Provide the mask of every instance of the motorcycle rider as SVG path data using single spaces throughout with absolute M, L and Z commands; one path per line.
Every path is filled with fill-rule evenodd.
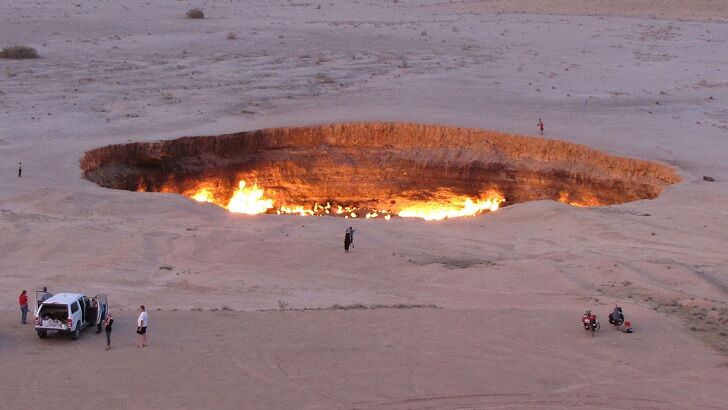
M 618 327 L 624 323 L 624 315 L 621 307 L 616 304 L 615 305 L 613 312 L 609 314 L 609 323 Z

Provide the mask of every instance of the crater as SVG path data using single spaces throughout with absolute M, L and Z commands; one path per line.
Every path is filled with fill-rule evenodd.
M 492 212 L 502 206 L 536 200 L 554 200 L 577 206 L 603 206 L 657 197 L 666 186 L 679 182 L 680 178 L 672 168 L 655 162 L 610 155 L 585 146 L 566 142 L 478 129 L 406 123 L 343 123 L 304 127 L 275 128 L 221 135 L 185 137 L 172 140 L 109 145 L 86 152 L 80 163 L 85 178 L 103 187 L 133 191 L 177 193 L 201 201 L 212 202 L 229 210 L 250 213 L 294 213 L 304 215 L 339 215 L 349 217 L 376 217 L 409 216 L 436 219 Z

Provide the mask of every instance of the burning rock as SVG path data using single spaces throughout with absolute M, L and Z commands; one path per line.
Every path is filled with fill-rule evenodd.
M 492 212 L 504 205 L 542 199 L 551 199 L 577 206 L 600 206 L 656 197 L 665 186 L 680 181 L 679 176 L 669 167 L 651 162 L 607 155 L 584 146 L 565 142 L 465 128 L 399 123 L 349 123 L 297 128 L 269 129 L 216 136 L 186 137 L 168 141 L 112 145 L 88 151 L 81 160 L 84 177 L 104 187 L 146 192 L 176 192 L 199 201 L 211 202 L 235 212 L 389 218 L 394 215 L 438 219 Z

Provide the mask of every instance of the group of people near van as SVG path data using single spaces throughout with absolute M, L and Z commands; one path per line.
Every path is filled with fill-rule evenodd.
M 148 314 L 144 305 L 140 305 L 140 313 L 137 320 L 137 326 L 138 342 L 137 347 L 142 348 L 147 346 L 147 342 Z M 103 327 L 106 337 L 106 345 L 105 350 L 111 350 L 111 337 L 114 321 L 112 314 L 108 310 L 102 313 L 103 320 L 98 325 L 96 334 L 100 333 Z M 22 290 L 18 300 L 21 312 L 21 324 L 27 324 L 27 316 L 30 300 L 26 290 Z M 42 298 L 38 300 L 39 305 L 44 301 L 48 294 L 47 287 L 43 287 Z M 98 309 L 95 300 L 92 308 Z
M 140 305 L 140 313 L 137 320 L 137 328 L 138 340 L 137 347 L 142 348 L 147 346 L 147 342 L 148 314 L 144 305 Z M 111 335 L 114 323 L 114 319 L 110 311 L 102 312 L 103 319 L 98 325 L 96 333 L 100 333 L 103 326 L 106 336 L 106 345 L 105 350 L 111 350 Z M 19 305 L 21 312 L 21 324 L 27 324 L 27 317 L 30 300 L 26 290 L 22 290 L 18 300 Z M 347 253 L 353 246 L 354 234 L 355 230 L 350 226 L 345 230 L 344 248 Z M 46 286 L 43 289 L 43 295 L 48 295 Z M 93 305 L 91 309 L 98 309 L 98 305 Z M 38 301 L 40 304 L 44 299 Z

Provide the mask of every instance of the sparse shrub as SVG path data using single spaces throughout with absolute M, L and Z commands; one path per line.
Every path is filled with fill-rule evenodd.
M 229 32 L 226 38 L 229 40 L 236 40 L 237 38 L 237 34 L 234 32 Z
M 288 308 L 289 305 L 287 301 L 278 299 L 278 306 L 280 311 L 284 311 L 289 309 Z
M 204 14 L 202 10 L 198 8 L 194 8 L 187 11 L 186 14 L 187 18 L 194 19 L 202 19 L 204 18 Z
M 34 48 L 22 46 L 14 46 L 12 47 L 3 48 L 0 52 L 0 58 L 9 59 L 29 59 L 40 58 L 37 52 Z
M 327 84 L 331 84 L 335 82 L 335 80 L 331 77 L 325 73 L 318 73 L 316 76 L 316 80 L 321 83 Z

